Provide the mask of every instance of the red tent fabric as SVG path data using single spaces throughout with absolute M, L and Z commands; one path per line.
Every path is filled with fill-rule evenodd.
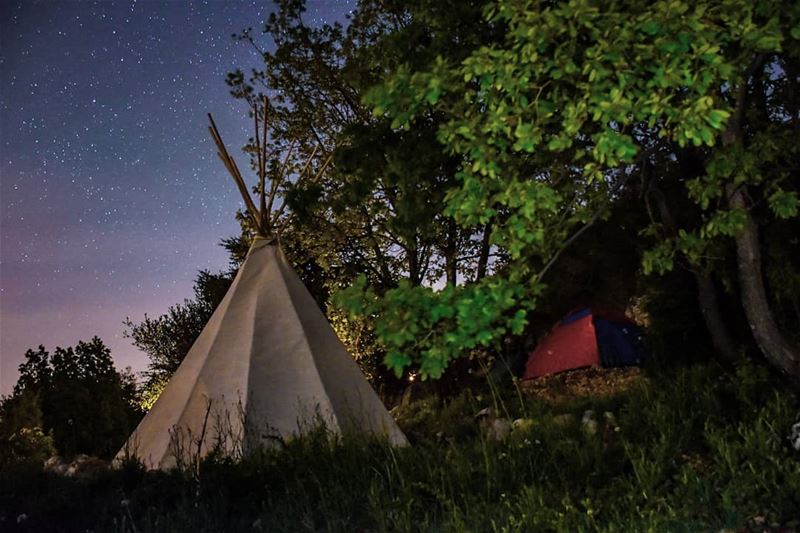
M 590 366 L 600 367 L 601 363 L 599 350 L 597 344 L 592 312 L 587 312 L 585 316 L 572 320 L 568 319 L 564 322 L 559 322 L 553 329 L 550 334 L 541 341 L 527 361 L 523 379 L 530 379 L 571 369 Z

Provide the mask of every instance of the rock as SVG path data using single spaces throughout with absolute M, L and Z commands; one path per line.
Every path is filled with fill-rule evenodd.
M 518 418 L 512 422 L 512 427 L 513 431 L 518 432 L 528 432 L 532 430 L 535 424 L 534 420 L 530 418 Z
M 492 408 L 491 407 L 482 408 L 479 412 L 474 415 L 474 418 L 479 419 L 485 417 L 490 417 L 490 418 L 494 417 L 494 412 Z
M 57 465 L 63 463 L 64 461 L 62 457 L 57 455 L 53 455 L 45 461 L 43 466 L 45 470 L 51 469 Z
M 586 410 L 583 415 L 582 420 L 582 425 L 584 429 L 587 433 L 592 435 L 596 433 L 598 428 L 598 423 L 594 418 L 594 414 L 593 410 Z
M 487 437 L 491 440 L 499 441 L 504 440 L 509 436 L 512 428 L 512 424 L 510 420 L 503 418 L 498 418 L 491 421 L 486 432 Z
M 606 411 L 604 413 L 605 425 L 605 429 L 606 433 L 610 434 L 615 433 L 620 431 L 620 428 L 613 413 L 614 412 Z
M 44 471 L 48 472 L 52 472 L 57 474 L 64 475 L 69 467 L 69 463 L 66 462 L 62 456 L 54 455 L 47 459 L 44 463 L 43 467 Z
M 791 442 L 793 447 L 796 451 L 800 451 L 800 422 L 796 422 L 791 428 L 790 436 L 789 438 Z
M 485 407 L 473 416 L 478 422 L 482 432 L 489 440 L 504 440 L 510 434 L 512 427 L 511 421 L 505 418 L 498 418 L 495 413 L 493 407 Z
M 66 476 L 71 477 L 75 476 L 81 469 L 82 465 L 90 458 L 84 454 L 79 454 L 73 458 L 73 462 L 70 462 L 65 473 Z
M 63 474 L 69 477 L 90 477 L 95 475 L 100 472 L 107 470 L 109 466 L 107 462 L 95 457 L 91 457 L 84 454 L 78 454 L 68 466 Z

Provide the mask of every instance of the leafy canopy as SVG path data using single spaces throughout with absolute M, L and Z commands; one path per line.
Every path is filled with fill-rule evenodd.
M 670 270 L 676 249 L 698 257 L 710 240 L 736 234 L 746 223 L 741 208 L 720 201 L 728 184 L 753 183 L 766 191 L 769 205 L 776 217 L 797 217 L 797 191 L 784 189 L 785 175 L 759 173 L 785 149 L 795 150 L 786 132 L 772 131 L 744 147 L 721 142 L 736 109 L 738 89 L 747 82 L 754 59 L 766 55 L 776 58 L 770 67 L 780 69 L 780 53 L 798 56 L 800 7 L 774 1 L 755 3 L 740 0 L 685 2 L 680 0 L 603 2 L 584 0 L 561 2 L 501 0 L 485 8 L 485 27 L 505 35 L 501 42 L 478 47 L 462 62 L 439 56 L 424 69 L 402 66 L 385 82 L 366 96 L 376 115 L 390 117 L 394 128 L 414 129 L 416 120 L 433 109 L 447 117 L 437 137 L 463 163 L 457 175 L 458 184 L 446 195 L 447 211 L 461 225 L 492 223 L 491 242 L 511 258 L 502 273 L 483 283 L 441 290 L 402 286 L 380 299 L 356 284 L 341 300 L 355 312 L 375 314 L 377 334 L 390 352 L 385 362 L 399 372 L 416 361 L 423 375 L 437 377 L 450 359 L 475 346 L 491 344 L 506 332 L 519 330 L 543 285 L 543 276 L 556 258 L 589 224 L 606 216 L 646 163 L 690 147 L 705 152 L 708 161 L 705 174 L 686 183 L 687 196 L 705 211 L 701 227 L 683 230 L 674 238 L 661 234 L 661 243 L 643 258 L 645 271 Z M 355 305 L 360 293 L 365 303 Z

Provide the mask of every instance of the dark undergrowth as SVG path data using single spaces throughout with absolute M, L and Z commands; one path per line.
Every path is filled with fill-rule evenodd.
M 800 452 L 794 450 L 787 434 L 800 417 L 799 398 L 760 367 L 748 365 L 728 375 L 709 363 L 688 368 L 649 370 L 645 379 L 618 394 L 579 398 L 556 405 L 534 397 L 523 396 L 513 384 L 494 385 L 444 401 L 431 399 L 416 402 L 402 412 L 401 423 L 413 445 L 396 450 L 379 441 L 355 437 L 331 438 L 322 428 L 277 450 L 265 450 L 236 462 L 209 458 L 198 471 L 145 472 L 134 463 L 81 480 L 44 472 L 39 465 L 17 465 L 0 472 L 0 531 L 115 531 L 119 532 L 292 531 L 356 532 L 361 531 L 713 531 L 774 524 L 797 529 L 800 515 Z M 534 421 L 499 442 L 484 437 L 473 415 L 487 405 L 508 418 L 527 417 Z M 580 419 L 586 408 L 600 414 L 597 432 L 587 432 Z M 612 411 L 618 431 L 601 414 Z

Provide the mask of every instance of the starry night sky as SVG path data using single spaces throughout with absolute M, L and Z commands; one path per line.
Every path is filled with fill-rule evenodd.
M 212 111 L 230 150 L 244 145 L 250 126 L 244 105 L 230 97 L 224 79 L 228 71 L 261 66 L 251 46 L 235 42 L 230 36 L 248 27 L 259 28 L 274 7 L 271 2 L 149 0 L 120 2 L 0 0 L 0 379 L 0 395 L 11 391 L 26 349 L 43 344 L 51 350 L 99 335 L 109 346 L 119 368 L 144 369 L 148 359 L 123 337 L 123 319 L 160 315 L 171 305 L 192 296 L 193 281 L 199 269 L 221 270 L 227 266 L 227 256 L 218 241 L 239 232 L 233 215 L 241 202 L 233 184 L 215 155 L 206 128 L 206 113 Z M 356 1 L 310 0 L 304 19 L 308 25 L 337 20 L 343 22 Z

